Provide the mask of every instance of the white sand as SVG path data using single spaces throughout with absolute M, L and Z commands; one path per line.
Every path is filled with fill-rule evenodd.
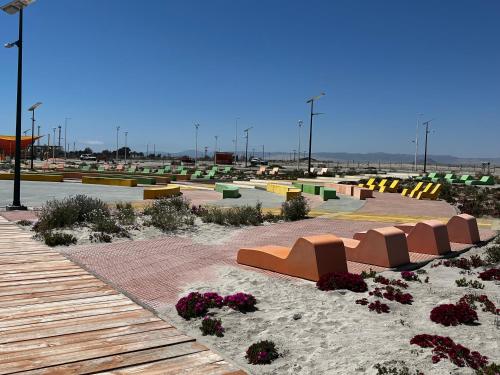
M 380 300 L 389 305 L 391 310 L 390 314 L 379 314 L 369 311 L 367 307 L 355 304 L 355 300 L 366 297 L 371 301 L 376 299 L 365 293 L 341 292 L 337 291 L 325 292 L 318 290 L 314 283 L 297 279 L 292 281 L 270 277 L 262 273 L 238 268 L 220 267 L 218 281 L 208 284 L 192 284 L 180 297 L 191 291 L 215 291 L 224 295 L 241 291 L 251 293 L 257 298 L 259 311 L 243 314 L 226 308 L 212 310 L 226 328 L 225 337 L 203 336 L 199 330 L 200 319 L 185 321 L 177 315 L 174 306 L 170 306 L 159 312 L 172 324 L 233 361 L 251 374 L 377 374 L 373 366 L 378 363 L 385 364 L 395 360 L 403 361 L 412 369 L 418 369 L 426 374 L 470 374 L 475 372 L 468 368 L 456 368 L 447 358 L 434 366 L 431 360 L 431 349 L 424 349 L 408 343 L 414 335 L 426 333 L 449 336 L 456 342 L 489 357 L 490 362 L 500 363 L 500 330 L 494 326 L 495 316 L 477 309 L 480 325 L 474 326 L 461 325 L 454 327 L 445 327 L 432 322 L 428 317 L 433 306 L 444 303 L 456 303 L 464 294 L 474 292 L 487 295 L 498 306 L 500 302 L 498 285 L 491 281 L 482 282 L 487 286 L 482 290 L 469 290 L 457 287 L 454 280 L 464 277 L 468 279 L 481 281 L 474 275 L 463 275 L 458 268 L 437 267 L 432 269 L 429 264 L 424 268 L 429 274 L 419 276 L 422 280 L 429 275 L 429 284 L 413 282 L 407 290 L 415 298 L 412 306 L 386 300 Z M 247 364 L 244 356 L 249 344 L 264 339 L 274 340 L 283 356 L 270 365 L 252 366 Z M 383 272 L 384 277 L 399 278 L 399 272 Z M 462 256 L 466 257 L 484 250 L 475 248 Z M 369 290 L 376 284 L 372 280 L 368 280 Z M 294 320 L 294 314 L 300 314 L 300 319 Z

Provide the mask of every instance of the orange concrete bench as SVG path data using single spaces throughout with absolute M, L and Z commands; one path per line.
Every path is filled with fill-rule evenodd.
M 322 275 L 332 272 L 347 272 L 346 254 L 342 240 L 336 236 L 328 234 L 298 238 L 292 248 L 277 246 L 267 246 L 252 248 L 243 248 L 238 251 L 237 258 L 238 263 L 254 267 L 268 270 L 317 282 Z
M 337 193 L 338 194 L 351 196 L 358 199 L 363 200 L 367 198 L 373 198 L 373 191 L 368 188 L 364 188 L 357 186 L 344 184 L 334 183 L 328 183 L 324 185 L 327 187 L 336 189 Z
M 353 190 L 353 194 L 352 196 L 361 200 L 364 200 L 368 198 L 373 198 L 373 191 L 369 189 L 357 187 L 354 187 Z
M 459 214 L 461 215 L 456 215 L 451 218 L 446 225 L 447 230 L 449 239 L 451 242 L 467 244 L 474 244 L 480 242 L 480 236 L 477 223 L 476 218 L 470 215 L 466 214 Z
M 417 253 L 436 255 L 439 255 L 447 253 L 451 251 L 450 242 L 446 225 L 436 220 L 428 220 L 417 223 L 410 223 L 395 225 L 395 227 L 402 230 L 406 233 L 409 251 Z
M 394 227 L 386 227 L 384 228 L 371 229 L 365 232 L 359 232 L 355 234 L 353 239 L 341 238 L 344 243 L 346 251 L 346 256 L 347 260 L 361 263 L 374 265 L 391 268 L 410 263 L 409 255 L 406 236 L 404 232 Z

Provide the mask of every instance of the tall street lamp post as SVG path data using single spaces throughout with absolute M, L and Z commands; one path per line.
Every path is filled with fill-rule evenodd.
M 53 158 L 52 163 L 56 162 L 55 161 L 55 143 L 56 139 L 55 132 L 56 134 L 56 129 L 54 126 L 53 131 L 53 141 L 52 154 Z
M 418 151 L 418 141 L 419 139 L 418 134 L 420 123 L 420 117 L 424 115 L 420 113 L 418 114 L 417 115 L 416 131 L 415 142 L 415 147 L 414 166 L 414 170 L 416 173 L 417 169 L 417 165 Z
M 214 156 L 214 165 L 218 164 L 217 163 L 217 155 L 216 157 L 217 153 L 218 141 L 218 137 L 217 135 L 213 136 L 215 137 L 215 141 Z
M 128 131 L 126 131 L 124 132 L 125 138 L 125 146 L 124 150 L 125 156 L 125 164 L 127 164 L 127 141 Z
M 254 127 L 250 127 L 244 130 L 246 140 L 245 157 L 245 167 L 249 166 L 248 165 L 248 147 L 249 131 Z
M 430 122 L 433 120 L 430 120 L 425 122 L 421 125 L 425 125 L 425 142 L 424 161 L 424 167 L 423 172 L 426 173 L 427 162 L 427 158 L 428 140 L 428 134 L 430 133 L 429 128 Z
M 303 121 L 299 119 L 298 124 L 298 153 L 297 166 L 297 170 L 300 170 L 300 160 L 301 142 L 301 129 L 303 125 Z
M 71 118 L 66 117 L 65 119 L 64 132 L 64 157 L 65 161 L 67 157 L 67 150 L 68 146 L 67 137 L 67 123 Z
M 238 120 L 241 118 L 237 117 L 235 123 L 235 141 L 234 139 L 235 147 L 234 160 L 235 166 L 237 163 L 237 150 L 238 132 Z
M 117 126 L 116 129 L 116 160 L 118 163 L 119 157 L 119 134 L 120 126 Z
M 314 102 L 320 98 L 325 95 L 325 93 L 321 93 L 320 95 L 313 97 L 306 102 L 306 103 L 310 103 L 310 119 L 309 140 L 309 146 L 308 165 L 308 169 L 307 173 L 310 174 L 311 172 L 311 161 L 312 141 L 312 135 L 313 117 L 320 114 L 321 113 L 314 113 Z
M 32 133 L 31 152 L 31 168 L 33 171 L 34 167 L 34 137 L 35 117 L 35 111 L 42 103 L 40 102 L 38 102 L 36 103 L 27 110 L 32 112 L 32 130 L 31 135 Z M 38 126 L 38 133 L 40 129 Z
M 21 140 L 22 118 L 21 114 L 22 106 L 22 65 L 23 31 L 23 11 L 33 0 L 14 0 L 5 5 L 0 7 L 0 9 L 8 14 L 13 15 L 19 13 L 19 29 L 18 40 L 15 42 L 5 44 L 6 48 L 18 47 L 18 64 L 17 87 L 16 129 L 15 150 L 14 186 L 13 195 L 13 202 L 11 206 L 7 206 L 7 209 L 12 210 L 24 210 L 27 208 L 21 205 L 20 198 L 21 165 Z
M 197 165 L 198 153 L 198 131 L 200 124 L 194 124 L 195 128 L 195 169 Z

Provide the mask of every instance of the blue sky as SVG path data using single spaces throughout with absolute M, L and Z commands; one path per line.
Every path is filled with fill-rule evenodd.
M 323 91 L 327 94 L 317 103 L 317 110 L 326 114 L 316 117 L 312 148 L 317 151 L 413 153 L 417 113 L 424 113 L 423 119 L 435 118 L 429 146 L 430 153 L 477 157 L 500 157 L 500 2 L 496 0 L 353 1 L 235 0 L 134 1 L 128 0 L 39 0 L 25 11 L 24 108 L 39 100 L 44 103 L 36 115 L 45 134 L 69 117 L 68 142 L 76 141 L 78 148 L 90 143 L 95 148 L 115 148 L 116 125 L 129 132 L 129 143 L 133 149 L 146 150 L 146 143 L 155 144 L 157 150 L 174 152 L 194 148 L 194 122 L 200 122 L 199 145 L 214 148 L 214 136 L 218 135 L 221 149 L 232 151 L 236 117 L 240 117 L 239 148 L 243 146 L 243 128 L 251 125 L 250 147 L 260 149 L 263 143 L 268 151 L 288 151 L 297 148 L 297 122 L 302 119 L 308 125 L 307 98 Z M 0 134 L 14 133 L 17 56 L 15 49 L 1 49 L 0 54 Z M 17 39 L 17 18 L 1 13 L 0 32 L 2 44 Z M 24 109 L 23 130 L 30 127 L 30 114 Z M 308 138 L 304 126 L 303 141 Z

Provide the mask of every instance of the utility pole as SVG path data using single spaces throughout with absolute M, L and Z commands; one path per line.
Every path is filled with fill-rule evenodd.
M 214 156 L 214 164 L 215 166 L 217 162 L 216 158 L 217 152 L 218 141 L 218 137 L 219 136 L 215 135 L 215 141 Z
M 301 129 L 303 125 L 303 121 L 299 119 L 298 124 L 298 155 L 297 166 L 297 170 L 300 170 L 300 159 L 301 141 Z
M 204 159 L 207 159 L 208 157 L 208 146 L 205 146 L 204 149 Z
M 40 144 L 40 125 L 38 125 L 37 128 L 38 129 L 37 132 L 38 139 L 37 140 L 37 145 L 39 148 Z
M 311 162 L 312 142 L 312 134 L 313 118 L 315 115 L 319 115 L 321 113 L 314 113 L 314 101 L 319 99 L 320 98 L 325 95 L 325 93 L 321 93 L 320 95 L 313 97 L 306 102 L 306 103 L 310 103 L 310 119 L 309 140 L 309 148 L 308 165 L 308 169 L 307 173 L 310 174 L 311 168 Z
M 198 131 L 200 124 L 196 123 L 195 125 L 194 123 L 195 129 L 195 168 L 197 167 L 198 151 Z
M 264 162 L 265 158 L 265 146 L 263 143 L 262 148 L 262 159 Z
M 126 132 L 128 131 L 124 132 L 125 136 L 125 150 L 124 148 L 125 156 L 125 164 L 127 164 L 127 140 L 128 132 Z
M 58 146 L 60 149 L 61 145 L 61 127 L 59 124 L 58 129 Z
M 54 144 L 52 148 L 53 160 L 54 163 L 55 155 L 55 147 L 56 133 L 56 129 L 58 129 L 54 127 L 53 130 L 53 142 Z
M 146 155 L 146 159 L 149 159 L 149 143 L 147 143 Z
M 48 133 L 47 142 L 47 162 L 50 156 L 50 133 Z
M 246 140 L 245 157 L 245 167 L 249 166 L 248 165 L 248 147 L 249 131 L 254 127 L 250 127 L 244 130 Z
M 73 153 L 77 152 L 76 151 L 76 142 L 73 142 Z M 76 158 L 76 155 L 75 156 Z
M 238 132 L 238 120 L 241 118 L 237 117 L 235 123 L 236 123 L 235 130 L 235 149 L 234 160 L 235 166 L 237 163 L 237 154 L 238 150 L 237 150 Z
M 117 163 L 119 159 L 119 134 L 120 126 L 116 126 L 116 159 Z
M 417 115 L 416 131 L 415 142 L 415 149 L 414 166 L 414 170 L 416 173 L 417 169 L 418 149 L 418 141 L 419 139 L 418 134 L 420 122 L 420 116 L 422 116 L 424 115 L 420 113 L 418 114 Z
M 425 144 L 424 163 L 424 168 L 423 172 L 426 173 L 427 161 L 428 140 L 429 128 L 430 122 L 433 120 L 430 120 L 425 122 L 421 125 L 425 125 Z
M 67 157 L 67 144 L 68 146 L 67 139 L 67 123 L 71 118 L 66 117 L 65 119 L 64 134 L 64 157 L 65 161 Z

